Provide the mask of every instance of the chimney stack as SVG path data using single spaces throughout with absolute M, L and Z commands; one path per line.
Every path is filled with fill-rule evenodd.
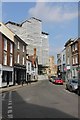
M 36 56 L 36 48 L 34 48 L 34 56 Z

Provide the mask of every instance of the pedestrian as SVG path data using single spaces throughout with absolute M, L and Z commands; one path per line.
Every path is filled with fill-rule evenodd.
M 24 82 L 22 79 L 22 87 L 24 83 Z

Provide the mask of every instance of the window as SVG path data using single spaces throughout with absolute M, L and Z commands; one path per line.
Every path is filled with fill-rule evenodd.
M 4 56 L 3 63 L 5 65 L 7 65 L 7 54 L 8 53 L 4 52 Z
M 72 51 L 74 51 L 74 45 L 72 45 Z
M 26 51 L 24 50 L 25 46 L 23 46 L 23 52 Z
M 30 63 L 28 63 L 28 71 L 30 71 Z
M 68 64 L 70 64 L 69 59 L 69 58 L 68 56 L 67 63 Z
M 77 50 L 77 42 L 75 45 L 75 50 Z
M 23 58 L 23 66 L 24 64 L 24 56 Z
M 77 65 L 78 61 L 78 55 L 76 55 L 75 58 L 75 62 Z
M 19 55 L 18 53 L 17 59 L 17 63 L 19 63 Z
M 73 64 L 75 64 L 75 62 L 74 57 L 72 58 Z
M 65 61 L 65 55 L 63 55 L 63 61 Z
M 18 49 L 20 49 L 20 46 L 18 41 Z
M 10 53 L 10 66 L 12 66 L 12 65 L 13 59 L 12 61 L 13 57 Z
M 2 82 L 7 82 L 7 71 L 3 71 L 2 78 Z
M 13 53 L 13 45 L 14 44 L 10 43 L 10 53 Z
M 7 50 L 7 39 L 4 38 L 4 50 L 8 51 Z

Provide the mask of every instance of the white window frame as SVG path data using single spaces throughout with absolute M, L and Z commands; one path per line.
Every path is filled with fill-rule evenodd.
M 13 53 L 13 45 L 10 41 L 10 53 Z
M 12 64 L 13 62 L 13 56 L 14 55 L 10 54 L 10 66 L 14 65 Z
M 75 64 L 75 58 L 74 57 L 72 58 L 73 64 Z
M 5 55 L 3 59 L 3 65 L 7 65 L 7 52 L 4 51 L 4 55 Z
M 77 47 L 77 43 L 75 43 L 75 50 L 79 49 Z
M 23 44 L 23 53 L 25 50 L 25 46 Z
M 17 48 L 20 49 L 20 44 L 18 40 L 18 44 Z
M 28 63 L 28 71 L 30 71 L 30 63 Z
M 7 50 L 7 40 L 8 39 L 4 38 L 4 50 L 8 51 Z
M 67 60 L 67 64 L 70 64 L 70 60 L 69 62 L 70 58 L 68 56 Z
M 23 59 L 23 66 L 25 62 L 24 56 Z
M 78 55 L 76 55 L 75 58 L 75 62 L 77 65 L 78 61 Z
M 20 57 L 18 53 L 17 58 L 17 63 L 19 63 L 19 57 Z
M 74 47 L 75 47 L 73 43 L 72 47 L 72 51 L 76 50 L 75 49 Z

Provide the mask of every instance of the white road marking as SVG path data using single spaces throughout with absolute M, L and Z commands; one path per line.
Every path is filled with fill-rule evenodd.
M 9 98 L 8 105 L 8 113 L 7 111 L 8 115 L 8 118 L 13 118 L 13 114 L 12 105 L 12 92 L 10 90 L 9 94 Z
M 10 109 L 9 111 L 8 109 L 8 114 L 11 113 L 12 113 L 12 109 Z
M 12 109 L 12 106 L 8 106 L 8 109 Z
M 10 114 L 9 113 L 8 118 L 13 118 L 13 116 L 14 115 Z
M 8 103 L 8 105 L 12 105 L 12 103 Z

